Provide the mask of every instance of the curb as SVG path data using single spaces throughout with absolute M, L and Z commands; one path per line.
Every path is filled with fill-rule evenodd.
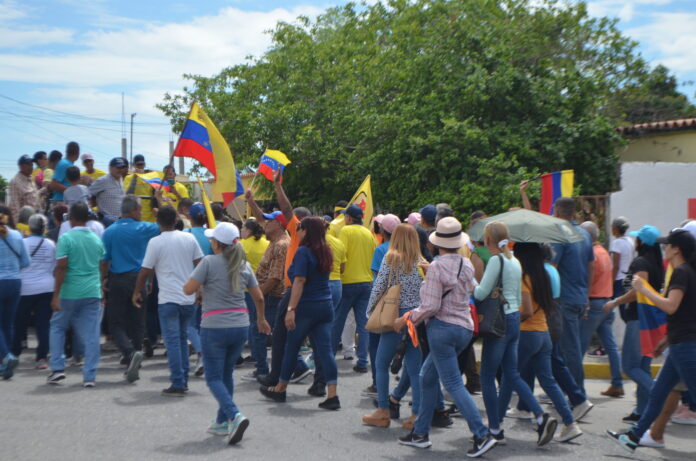
M 584 363 L 583 365 L 585 378 L 590 379 L 611 379 L 611 374 L 610 367 L 608 363 Z M 657 364 L 653 364 L 651 367 L 651 371 L 653 378 L 657 375 L 662 365 Z M 629 378 L 623 373 L 623 378 L 628 380 Z

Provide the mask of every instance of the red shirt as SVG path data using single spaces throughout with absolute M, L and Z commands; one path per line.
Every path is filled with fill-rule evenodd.
M 593 246 L 594 258 L 594 273 L 591 287 L 589 295 L 590 298 L 611 298 L 613 294 L 613 267 L 610 255 L 604 247 L 598 244 Z

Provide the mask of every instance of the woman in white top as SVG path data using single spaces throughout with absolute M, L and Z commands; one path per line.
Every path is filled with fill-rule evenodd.
M 21 271 L 21 296 L 15 319 L 15 334 L 13 338 L 12 353 L 18 357 L 22 350 L 22 342 L 25 338 L 30 317 L 33 313 L 38 343 L 36 350 L 36 369 L 47 369 L 47 358 L 49 343 L 49 328 L 52 311 L 50 304 L 54 289 L 55 249 L 55 243 L 44 236 L 47 225 L 47 218 L 40 214 L 33 214 L 28 221 L 30 235 L 23 240 L 24 245 L 31 261 L 31 265 Z

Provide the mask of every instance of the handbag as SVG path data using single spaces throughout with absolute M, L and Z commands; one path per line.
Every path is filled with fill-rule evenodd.
M 398 316 L 399 310 L 401 286 L 397 283 L 391 286 L 393 272 L 391 268 L 388 283 L 389 287 L 376 303 L 374 308 L 367 321 L 366 328 L 370 332 L 379 334 L 393 331 L 394 323 Z M 398 274 L 396 278 L 398 282 Z
M 504 263 L 502 255 L 498 255 L 500 263 L 500 269 L 496 283 L 490 294 L 484 299 L 476 303 L 476 307 L 478 315 L 479 336 L 483 338 L 501 338 L 505 336 L 506 332 L 506 321 L 504 307 L 508 303 L 502 293 L 503 283 L 503 273 Z
M 548 329 L 552 342 L 557 342 L 563 334 L 563 318 L 560 306 L 557 300 L 553 299 L 552 305 L 552 309 L 551 314 L 546 316 Z

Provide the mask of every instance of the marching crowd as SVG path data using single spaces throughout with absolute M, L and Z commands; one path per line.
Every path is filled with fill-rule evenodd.
M 472 241 L 448 205 L 426 205 L 403 220 L 393 214 L 383 214 L 366 224 L 361 207 L 338 201 L 332 216 L 317 216 L 305 207 L 293 207 L 276 174 L 276 207 L 263 210 L 250 190 L 245 194 L 251 215 L 243 224 L 227 217 L 218 203 L 210 209 L 193 201 L 169 164 L 161 172 L 169 187 L 156 189 L 137 175 L 147 172 L 144 157 L 136 154 L 131 165 L 121 157 L 112 158 L 107 172 L 95 168 L 91 154 L 80 155 L 78 143 L 70 142 L 64 156 L 58 151 L 19 158 L 19 171 L 9 184 L 9 207 L 0 207 L 0 376 L 12 378 L 32 323 L 36 332 L 35 368 L 47 371 L 49 385 L 65 381 L 66 357 L 81 365 L 85 388 L 95 386 L 104 336 L 119 349 L 127 383 L 137 382 L 143 359 L 152 355 L 160 334 L 166 350 L 170 381 L 162 396 L 185 397 L 190 375 L 203 376 L 219 407 L 209 431 L 236 445 L 250 424 L 234 400 L 234 369 L 244 362 L 254 363 L 254 371 L 240 379 L 258 381 L 262 395 L 279 404 L 286 401 L 289 384 L 314 375 L 307 394 L 322 398 L 320 409 L 340 410 L 336 355 L 341 347 L 346 360 L 356 358 L 354 372 L 372 376 L 363 394 L 374 399 L 375 411 L 361 418 L 365 426 L 388 427 L 401 417 L 402 403 L 411 390 L 410 414 L 403 415 L 401 444 L 419 448 L 431 447 L 430 428 L 451 426 L 453 414 L 465 418 L 474 440 L 468 456 L 477 458 L 505 440 L 504 421 L 507 417 L 533 420 L 537 445 L 575 440 L 583 434 L 578 424 L 594 407 L 585 393 L 583 359 L 595 334 L 609 360 L 612 380 L 603 395 L 618 399 L 625 395 L 622 372 L 638 385 L 635 409 L 622 420 L 632 426 L 625 432 L 608 431 L 609 437 L 630 452 L 640 446 L 663 447 L 666 422 L 696 424 L 696 222 L 685 222 L 664 237 L 650 224 L 631 233 L 624 218 L 613 220 L 609 251 L 602 245 L 596 222 L 577 223 L 573 198 L 557 199 L 554 216 L 569 222 L 583 240 L 569 243 L 515 242 L 505 222 L 487 220 L 481 241 Z M 651 358 L 641 348 L 638 294 L 667 314 L 667 333 L 653 353 L 667 355 L 657 379 L 651 378 Z M 561 421 L 543 409 L 533 391 L 536 379 L 552 403 Z M 612 328 L 617 307 L 626 327 L 620 355 Z M 492 324 L 475 313 L 490 306 L 499 309 Z M 471 395 L 482 392 L 487 421 L 483 420 Z M 471 225 L 487 216 L 479 210 L 467 218 Z M 479 370 L 474 345 L 479 335 L 482 345 Z M 309 361 L 299 352 L 308 345 L 312 352 Z M 517 404 L 509 407 L 513 391 L 519 396 Z M 401 373 L 395 388 L 389 375 Z M 190 368 L 190 348 L 194 351 L 195 365 Z M 207 228 L 211 212 L 216 226 Z

